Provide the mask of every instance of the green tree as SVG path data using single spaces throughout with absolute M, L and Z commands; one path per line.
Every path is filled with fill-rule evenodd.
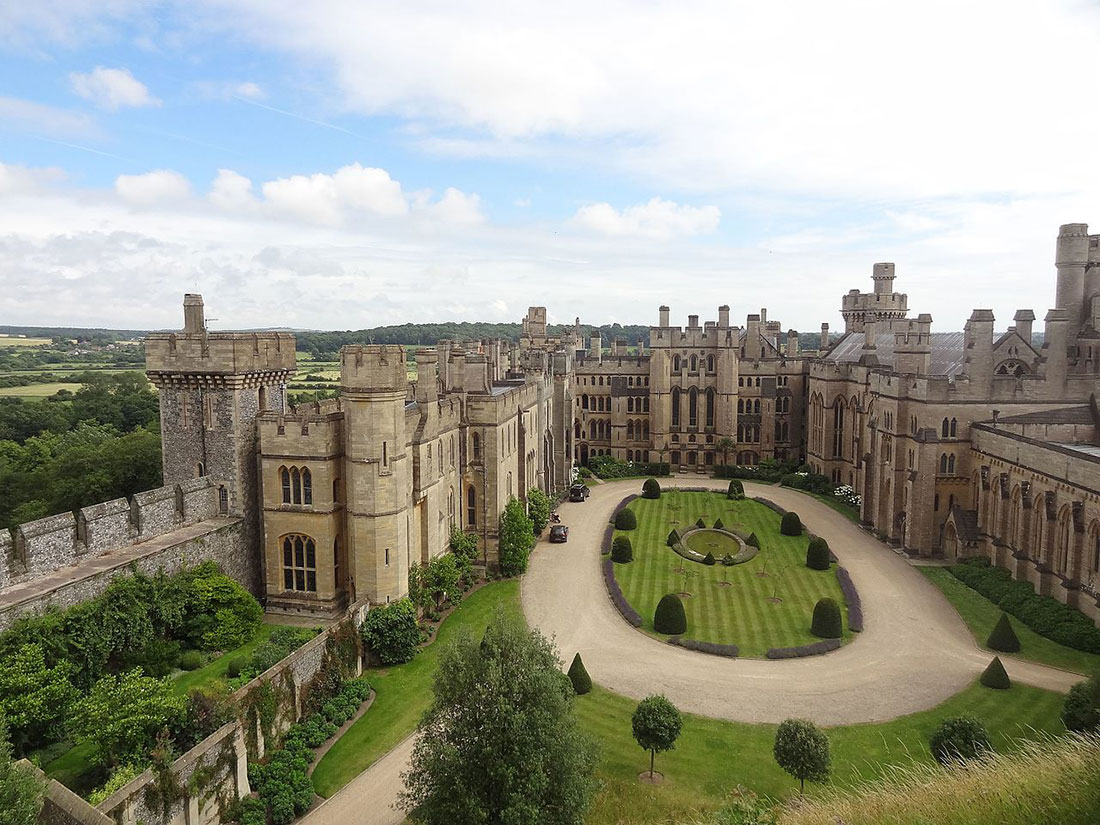
M 6 723 L 0 715 L 0 822 L 4 825 L 36 825 L 46 790 L 46 783 L 31 769 L 24 765 L 16 764 L 13 759 L 11 744 L 8 740 Z
M 532 488 L 527 491 L 528 514 L 533 523 L 533 531 L 536 535 L 540 534 L 549 522 L 552 506 L 551 498 L 539 488 Z
M 133 669 L 117 676 L 106 676 L 95 683 L 89 694 L 73 705 L 69 728 L 79 741 L 96 744 L 98 760 L 111 766 L 130 761 L 145 761 L 159 731 L 176 729 L 184 717 L 186 698 L 173 693 L 171 679 L 155 679 L 143 676 L 140 669 Z
M 367 649 L 385 665 L 398 664 L 410 661 L 414 657 L 420 641 L 420 632 L 417 622 L 415 605 L 408 599 L 402 599 L 386 605 L 380 605 L 369 610 L 360 627 L 360 634 Z
M 966 715 L 944 719 L 930 738 L 930 749 L 935 759 L 942 765 L 966 762 L 993 751 L 986 728 L 980 721 L 972 717 Z
M 682 717 L 678 709 L 662 694 L 648 696 L 639 703 L 632 716 L 632 730 L 634 739 L 645 750 L 649 751 L 651 757 L 650 778 L 654 775 L 655 754 L 673 749 L 682 729 Z
M 786 772 L 800 781 L 800 794 L 804 792 L 805 781 L 825 782 L 828 778 L 830 769 L 830 752 L 828 738 L 811 721 L 800 719 L 786 719 L 778 728 L 773 747 L 773 755 L 778 765 Z
M 534 544 L 533 521 L 525 514 L 523 505 L 515 498 L 511 496 L 500 518 L 498 543 L 501 573 L 505 576 L 516 576 L 526 572 L 530 551 Z
M 424 599 L 430 599 L 435 606 L 439 606 L 445 599 L 457 600 L 459 596 L 459 589 L 460 571 L 454 554 L 448 554 L 435 558 L 420 567 L 420 589 Z
M 29 749 L 56 739 L 55 735 L 77 694 L 69 678 L 71 667 L 67 661 L 61 661 L 48 668 L 42 646 L 35 644 L 21 646 L 12 656 L 6 656 L 0 669 L 0 714 L 10 727 L 13 743 L 17 753 L 24 753 Z
M 1064 702 L 1061 718 L 1067 729 L 1074 732 L 1091 732 L 1100 730 L 1100 674 L 1095 674 L 1088 679 L 1072 686 Z
M 434 700 L 421 722 L 401 802 L 414 819 L 427 825 L 451 825 L 455 823 L 529 823 L 541 825 L 580 825 L 595 787 L 596 748 L 593 742 L 581 732 L 572 710 L 573 688 L 561 672 L 561 663 L 551 643 L 536 631 L 528 631 L 498 610 L 480 641 L 466 632 L 442 653 L 434 679 Z

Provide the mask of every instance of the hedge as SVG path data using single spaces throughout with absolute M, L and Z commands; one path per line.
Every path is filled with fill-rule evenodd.
M 769 649 L 766 654 L 767 659 L 784 659 L 797 658 L 818 655 L 838 649 L 842 645 L 839 639 L 825 639 L 814 643 L 795 647 Z
M 739 657 L 739 647 L 735 644 L 727 645 L 700 641 L 680 636 L 674 636 L 668 639 L 668 643 L 691 650 L 731 658 Z
M 837 567 L 835 573 L 843 595 L 848 607 L 848 627 L 853 632 L 861 632 L 865 628 L 860 596 L 847 570 L 842 567 Z
M 714 466 L 714 477 L 724 479 L 744 479 L 777 482 L 785 475 L 797 469 L 797 462 L 779 461 L 772 459 L 765 459 L 755 465 L 730 465 L 722 464 Z
M 638 614 L 625 598 L 615 578 L 614 571 L 614 564 L 610 558 L 606 558 L 602 564 L 605 583 L 613 602 L 626 621 L 635 627 L 641 627 L 643 623 L 642 617 Z
M 683 604 L 679 596 L 673 593 L 669 593 L 662 597 L 655 610 L 654 617 L 654 630 L 659 633 L 666 634 L 683 634 L 687 628 L 686 615 Z
M 604 479 L 627 478 L 641 476 L 670 476 L 670 470 L 669 463 L 649 462 L 627 462 L 608 456 L 594 456 L 589 459 L 588 465 L 595 474 Z
M 1004 611 L 1018 619 L 1035 632 L 1051 640 L 1072 648 L 1092 653 L 1100 653 L 1100 631 L 1091 620 L 1074 608 L 1064 604 L 1051 597 L 1038 595 L 1029 582 L 1015 580 L 1007 569 L 992 566 L 985 557 L 972 557 L 948 568 L 955 577 L 997 605 Z
M 806 566 L 812 570 L 823 571 L 828 570 L 830 566 L 830 551 L 827 542 L 823 539 L 819 537 L 814 537 L 808 544 L 806 556 Z
M 841 638 L 843 630 L 843 626 L 840 608 L 837 602 L 831 598 L 821 598 L 816 604 L 813 613 L 811 628 L 811 633 L 816 636 L 829 639 Z
M 780 531 L 783 535 L 792 536 L 797 536 L 801 535 L 803 528 L 802 524 L 798 515 L 791 510 L 783 515 L 781 520 Z
M 616 529 L 623 530 L 634 530 L 637 526 L 636 514 L 631 510 L 625 508 L 618 511 L 615 516 L 614 525 Z
M 605 532 L 604 536 L 601 543 L 601 555 L 606 555 L 610 553 L 612 549 L 614 536 L 614 525 L 609 525 Z
M 615 538 L 612 545 L 611 558 L 614 563 L 628 563 L 633 561 L 633 553 L 631 541 L 627 536 L 620 536 Z
M 783 476 L 780 480 L 780 485 L 808 492 L 830 496 L 834 495 L 836 485 L 826 476 L 813 473 L 791 473 Z

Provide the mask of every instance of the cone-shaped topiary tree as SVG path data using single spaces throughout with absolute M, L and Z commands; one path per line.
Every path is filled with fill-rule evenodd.
M 704 558 L 703 563 L 706 565 L 713 565 L 717 562 L 712 552 L 708 552 Z
M 724 525 L 721 518 L 717 518 L 714 524 L 714 529 L 723 529 Z
M 813 614 L 811 629 L 813 635 L 823 638 L 840 638 L 842 634 L 842 619 L 839 605 L 834 599 L 825 597 L 821 599 L 816 603 Z
M 830 552 L 827 542 L 822 538 L 816 537 L 810 541 L 807 549 L 806 562 L 806 566 L 811 569 L 821 571 L 830 569 Z
M 705 528 L 706 524 L 704 519 L 701 515 L 696 522 L 696 527 L 701 528 Z
M 802 524 L 798 515 L 792 511 L 784 514 L 781 521 L 780 531 L 783 535 L 792 536 L 797 536 L 802 534 Z
M 632 530 L 637 528 L 637 521 L 635 513 L 631 509 L 623 508 L 616 513 L 614 524 L 616 529 L 625 530 Z
M 633 561 L 633 554 L 631 540 L 626 536 L 618 536 L 613 540 L 611 555 L 612 561 L 619 563 L 628 563 Z
M 745 541 L 746 544 L 760 549 L 760 545 L 759 540 L 755 532 L 751 532 L 749 536 Z
M 687 629 L 686 614 L 681 599 L 677 594 L 669 593 L 660 600 L 654 614 L 654 628 L 656 632 L 671 635 L 683 634 Z
M 591 691 L 592 684 L 591 680 L 585 668 L 579 652 L 575 655 L 568 672 L 568 676 L 573 686 L 574 691 L 576 695 L 584 695 Z
M 735 479 L 730 481 L 727 492 L 727 499 L 740 500 L 745 498 L 743 483 L 739 480 Z
M 1014 653 L 1020 650 L 1020 643 L 1007 614 L 1002 612 L 1001 616 L 987 640 L 987 646 L 991 649 L 999 652 Z
M 670 531 L 670 532 L 666 541 L 666 546 L 672 547 L 679 541 L 679 537 L 675 529 Z
M 1011 685 L 1010 679 L 999 657 L 994 657 L 982 674 L 980 678 L 980 683 L 984 686 L 994 689 L 1003 690 L 1008 689 Z
M 642 492 L 643 498 L 650 499 L 659 499 L 662 491 L 659 482 L 654 478 L 647 478 L 643 485 Z

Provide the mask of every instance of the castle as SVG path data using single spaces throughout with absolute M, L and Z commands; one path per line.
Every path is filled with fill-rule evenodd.
M 574 467 L 596 456 L 669 464 L 673 473 L 710 473 L 717 464 L 754 465 L 768 458 L 800 462 L 861 494 L 860 522 L 900 552 L 951 559 L 980 553 L 1100 622 L 1100 420 L 1094 395 L 1100 362 L 1100 236 L 1071 223 L 1057 237 L 1055 307 L 1046 312 L 1042 346 L 1034 345 L 1032 309 L 1020 309 L 1006 332 L 995 337 L 992 311 L 975 309 L 962 332 L 934 333 L 930 315 L 910 317 L 907 294 L 896 292 L 894 264 L 874 264 L 872 292 L 851 291 L 841 298 L 844 331 L 834 342 L 825 323 L 817 350 L 799 350 L 799 336 L 761 311 L 733 327 L 728 306 L 718 307 L 717 320 L 673 326 L 663 305 L 645 348 L 583 339 L 579 322 L 559 336 L 548 335 L 546 308 L 530 308 L 519 341 L 444 342 L 414 352 L 415 379 L 402 346 L 355 345 L 341 350 L 341 393 L 334 399 L 288 408 L 285 385 L 297 366 L 292 334 L 207 331 L 201 296 L 185 296 L 183 330 L 147 336 L 147 373 L 160 392 L 165 489 L 21 526 L 0 540 L 0 627 L 18 612 L 95 591 L 79 583 L 81 564 L 124 564 L 128 553 L 157 558 L 150 541 L 174 547 L 172 559 L 205 553 L 231 568 L 276 612 L 333 618 L 358 601 L 385 603 L 407 594 L 410 567 L 445 553 L 452 528 L 476 535 L 483 564 L 494 566 L 499 515 L 511 496 L 524 500 L 529 489 L 561 490 L 573 480 Z

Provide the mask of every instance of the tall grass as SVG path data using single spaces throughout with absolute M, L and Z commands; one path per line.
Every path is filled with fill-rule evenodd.
M 1000 754 L 966 767 L 947 769 L 921 764 L 891 769 L 884 778 L 847 793 L 818 798 L 783 812 L 778 821 L 783 825 L 949 825 L 1094 825 L 1100 821 L 1100 736 L 1088 736 L 1051 738 L 1026 744 L 1010 754 Z

